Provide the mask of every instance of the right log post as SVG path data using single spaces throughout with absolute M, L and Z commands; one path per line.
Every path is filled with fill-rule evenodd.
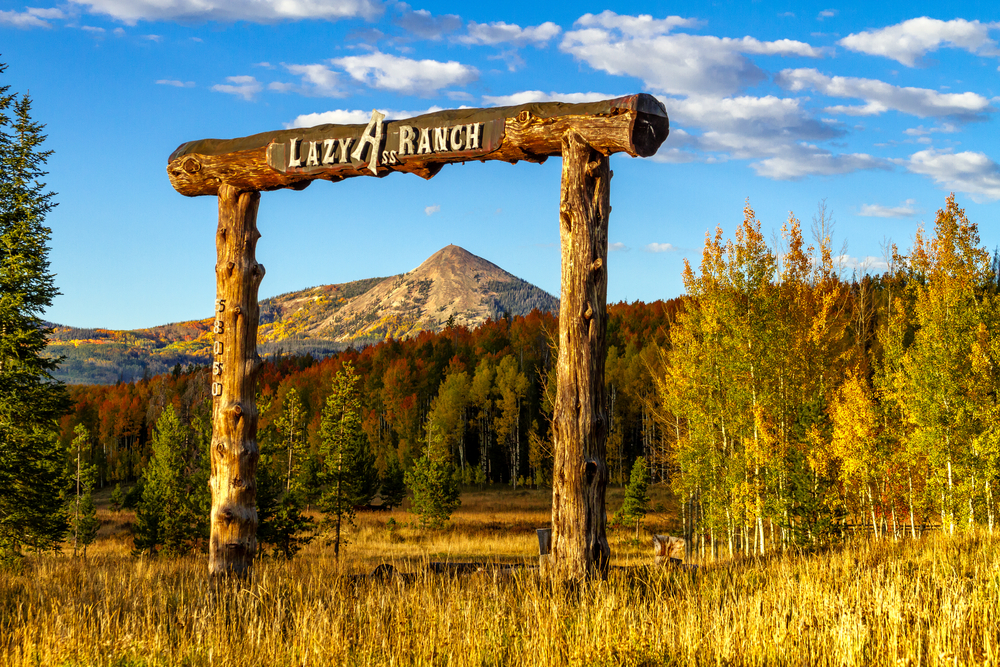
M 606 576 L 611 556 L 606 534 L 605 494 L 608 478 L 605 456 L 608 427 L 604 383 L 606 348 L 607 239 L 608 235 L 610 170 L 608 157 L 590 146 L 580 134 L 571 130 L 562 139 L 562 178 L 560 207 L 561 271 L 561 301 L 559 323 L 559 355 L 557 365 L 557 392 L 554 411 L 555 456 L 553 477 L 552 542 L 548 571 L 556 581 L 575 581 Z

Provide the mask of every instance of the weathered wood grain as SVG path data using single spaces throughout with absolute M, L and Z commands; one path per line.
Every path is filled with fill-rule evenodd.
M 558 385 L 553 418 L 555 441 L 552 518 L 552 550 L 548 570 L 556 580 L 573 581 L 606 576 L 611 553 L 606 536 L 605 492 L 608 478 L 605 457 L 608 426 L 604 384 L 606 349 L 607 234 L 610 209 L 610 173 L 608 157 L 590 145 L 581 134 L 569 130 L 562 139 L 561 153 L 563 158 L 560 221 L 562 263 L 557 374 Z
M 383 177 L 391 173 L 411 173 L 430 179 L 446 164 L 478 160 L 527 161 L 542 162 L 549 156 L 562 154 L 561 137 L 571 129 L 604 156 L 619 152 L 645 157 L 655 154 L 669 132 L 669 121 L 661 103 L 650 95 L 641 94 L 596 103 L 576 104 L 546 103 L 484 109 L 455 110 L 387 123 L 386 135 L 391 133 L 391 126 L 413 122 L 429 124 L 438 116 L 442 122 L 503 122 L 503 140 L 489 153 L 473 157 L 459 152 L 410 157 L 398 165 L 379 164 L 374 175 Z M 223 183 L 242 191 L 266 191 L 284 188 L 302 189 L 316 179 L 337 181 L 352 177 L 373 175 L 366 163 L 340 164 L 327 168 L 281 171 L 268 165 L 268 145 L 307 133 L 318 136 L 328 128 L 330 132 L 359 131 L 365 126 L 321 126 L 307 130 L 283 130 L 230 140 L 203 140 L 184 144 L 171 155 L 167 169 L 170 180 L 177 191 L 188 196 L 216 195 Z
M 260 197 L 259 192 L 242 192 L 229 185 L 223 185 L 218 191 L 219 221 L 216 240 L 217 252 L 216 278 L 217 292 L 212 388 L 213 400 L 210 486 L 212 498 L 209 570 L 212 575 L 244 575 L 249 572 L 257 546 L 256 471 L 258 456 L 256 438 L 258 415 L 255 399 L 257 377 L 262 363 L 255 349 L 259 316 L 258 291 L 265 269 L 255 260 L 255 247 L 260 235 L 255 224 Z

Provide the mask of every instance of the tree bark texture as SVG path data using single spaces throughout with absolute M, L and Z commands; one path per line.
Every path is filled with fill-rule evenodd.
M 577 132 L 595 149 L 605 155 L 620 152 L 643 157 L 654 155 L 669 133 L 669 122 L 663 105 L 652 96 L 640 94 L 599 102 L 580 104 L 540 103 L 498 108 L 450 110 L 409 119 L 387 122 L 380 149 L 393 150 L 398 147 L 400 126 L 408 124 L 453 126 L 458 123 L 482 123 L 481 151 L 462 150 L 407 156 L 397 164 L 379 163 L 373 175 L 366 161 L 333 162 L 312 167 L 289 167 L 288 155 L 293 149 L 290 141 L 298 139 L 303 147 L 310 142 L 333 137 L 360 139 L 365 125 L 323 125 L 312 128 L 276 131 L 230 140 L 205 139 L 182 144 L 169 158 L 167 170 L 171 182 L 177 191 L 187 196 L 216 195 L 223 183 L 243 190 L 267 191 L 283 188 L 303 189 L 316 179 L 334 181 L 362 175 L 382 177 L 395 172 L 415 174 L 430 179 L 446 164 L 488 160 L 544 162 L 549 156 L 561 154 L 563 136 L 568 132 Z
M 215 312 L 212 381 L 213 402 L 210 487 L 212 498 L 209 570 L 212 575 L 247 575 L 257 548 L 256 469 L 259 455 L 256 440 L 258 414 L 255 399 L 257 377 L 262 363 L 256 349 L 259 310 L 257 296 L 265 268 L 255 260 L 255 246 L 260 235 L 255 224 L 260 196 L 259 192 L 242 192 L 228 185 L 222 185 L 218 190 L 219 222 L 216 239 L 217 251 L 217 298 Z
M 608 232 L 610 171 L 608 157 L 590 145 L 578 132 L 570 131 L 563 137 L 561 151 L 563 159 L 560 217 L 562 265 L 556 400 L 554 411 L 555 456 L 553 480 L 552 547 L 550 570 L 554 579 L 566 581 L 606 576 L 611 552 L 606 537 L 605 491 L 609 477 L 605 461 L 608 424 L 604 383 L 606 347 L 607 236 Z

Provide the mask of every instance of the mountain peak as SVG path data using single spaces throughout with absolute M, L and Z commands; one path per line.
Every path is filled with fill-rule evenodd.
M 261 321 L 258 333 L 260 342 L 270 345 L 289 340 L 327 341 L 338 344 L 360 344 L 378 342 L 387 338 L 407 338 L 424 331 L 440 331 L 450 323 L 474 327 L 491 318 L 499 318 L 505 314 L 524 315 L 535 309 L 558 312 L 558 299 L 459 246 L 453 244 L 444 247 L 408 273 L 384 278 L 375 278 L 336 285 L 326 285 L 269 299 L 261 303 Z
M 555 297 L 456 245 L 447 245 L 410 272 L 386 278 L 371 278 L 340 284 L 324 285 L 261 300 L 257 343 L 262 351 L 282 349 L 288 352 L 308 352 L 319 355 L 350 345 L 374 343 L 390 338 L 408 338 L 425 331 L 440 331 L 450 323 L 474 327 L 491 318 L 496 319 L 506 314 L 524 315 L 535 309 L 558 312 L 559 302 Z M 211 358 L 212 340 L 210 319 L 125 332 L 60 328 L 51 336 L 52 354 L 69 354 L 76 362 L 61 367 L 60 379 L 103 383 L 166 371 L 180 363 L 205 363 Z M 102 354 L 119 360 L 110 365 L 90 358 L 103 359 Z M 130 350 L 123 363 L 122 348 Z

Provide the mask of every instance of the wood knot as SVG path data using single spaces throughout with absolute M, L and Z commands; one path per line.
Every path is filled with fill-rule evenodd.
M 184 171 L 190 174 L 195 174 L 201 170 L 202 166 L 199 161 L 193 158 L 189 158 L 184 161 L 182 167 Z
M 592 307 L 588 303 L 587 309 L 584 313 L 583 316 L 585 320 L 589 320 L 591 319 L 593 315 L 593 311 Z
M 599 171 L 601 167 L 601 161 L 591 161 L 586 165 L 585 172 L 588 177 L 593 177 L 594 173 Z
M 603 262 L 601 258 L 598 258 L 593 261 L 591 269 L 596 272 L 597 271 L 601 269 L 603 265 Z
M 523 124 L 530 122 L 532 118 L 531 112 L 527 110 L 522 110 L 518 115 L 518 121 Z
M 233 311 L 236 316 L 239 316 L 242 312 L 241 307 L 237 305 L 237 306 L 234 307 Z
M 231 261 L 230 260 L 227 264 L 227 269 L 230 274 L 231 274 L 235 267 L 235 262 Z
M 237 416 L 237 417 L 241 415 L 243 411 L 242 406 L 238 404 L 237 404 L 233 406 L 232 410 L 233 414 Z

